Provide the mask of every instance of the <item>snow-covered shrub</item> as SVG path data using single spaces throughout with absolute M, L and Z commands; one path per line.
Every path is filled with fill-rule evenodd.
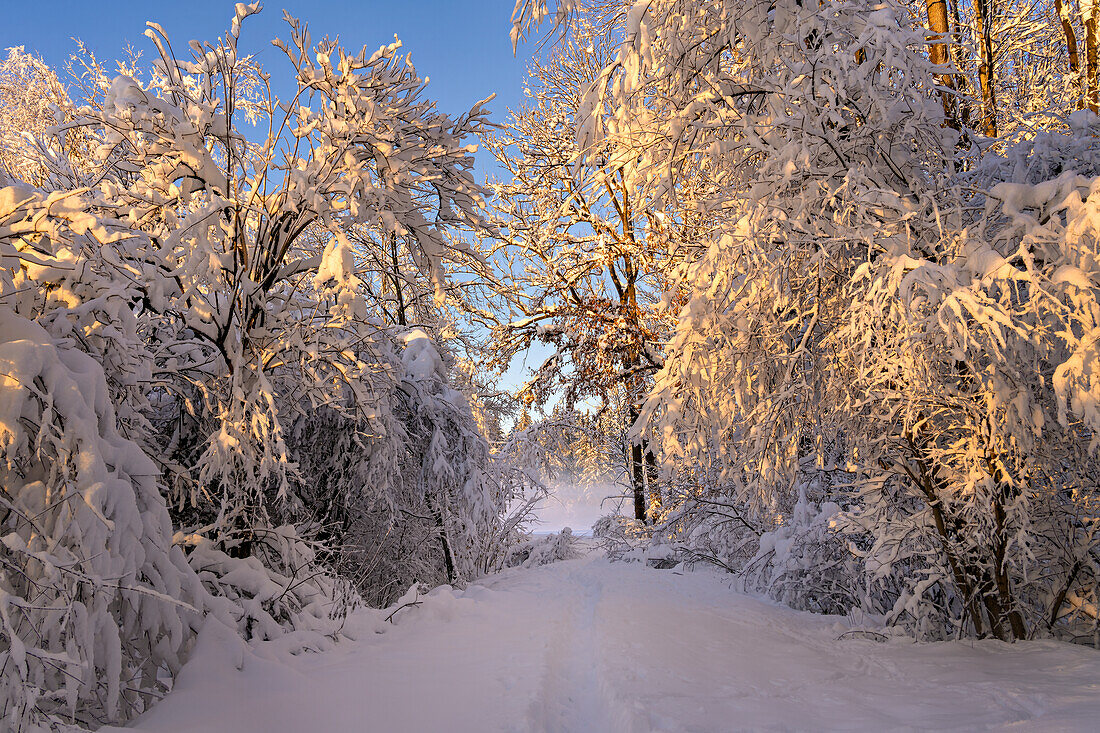
M 543 490 L 533 473 L 521 468 L 533 458 L 522 454 L 528 442 L 516 436 L 494 450 L 485 437 L 467 398 L 454 387 L 450 355 L 424 330 L 417 327 L 397 336 L 388 355 L 391 369 L 374 380 L 371 392 L 375 400 L 371 417 L 331 406 L 300 415 L 286 438 L 301 477 L 291 483 L 313 538 L 321 542 L 323 560 L 352 582 L 369 605 L 386 606 L 411 584 L 460 584 L 501 566 L 509 547 L 518 541 L 518 531 Z
M 19 185 L 0 189 L 0 286 L 4 371 L 0 439 L 4 451 L 1 535 L 5 554 L 0 580 L 3 593 L 4 687 L 0 702 L 5 722 L 18 730 L 34 721 L 61 720 L 90 725 L 133 716 L 164 690 L 159 675 L 176 671 L 210 600 L 178 549 L 172 547 L 172 529 L 159 482 L 160 470 L 144 451 L 149 425 L 140 411 L 146 402 L 140 384 L 151 376 L 133 305 L 142 293 L 132 270 L 115 249 L 132 241 L 124 227 L 90 213 L 88 197 L 79 191 L 43 193 Z
M 1074 111 L 1058 128 L 1033 130 L 1026 128 L 1017 131 L 1004 145 L 1000 153 L 988 153 L 978 164 L 972 173 L 963 175 L 965 179 L 984 190 L 1006 181 L 1035 184 L 1056 178 L 1069 171 L 1088 177 L 1100 176 L 1100 140 L 1095 132 L 1100 124 L 1100 118 L 1088 109 Z
M 593 524 L 593 537 L 611 560 L 640 560 L 644 554 L 644 550 L 653 538 L 654 532 L 653 527 L 633 518 L 617 514 L 603 516 Z
M 278 641 L 279 646 L 292 652 L 316 648 L 324 636 L 334 637 L 339 631 L 348 612 L 358 605 L 358 597 L 347 581 L 326 571 L 316 560 L 315 549 L 298 535 L 295 526 L 284 526 L 258 531 L 248 557 L 234 557 L 219 549 L 213 541 L 200 535 L 177 535 L 176 544 L 187 549 L 189 562 L 203 584 L 214 596 L 230 601 L 225 607 L 245 640 Z
M 576 539 L 573 534 L 571 528 L 566 527 L 559 532 L 540 537 L 535 536 L 509 549 L 507 557 L 504 563 L 506 567 L 518 567 L 529 568 L 580 557 L 580 553 L 576 546 Z
M 0 726 L 11 731 L 66 722 L 89 726 L 123 720 L 145 709 L 164 689 L 159 675 L 177 671 L 208 605 L 208 596 L 172 539 L 172 527 L 157 481 L 159 471 L 139 445 L 121 436 L 101 364 L 68 340 L 56 339 L 32 321 L 0 305 L 0 563 Z M 4 257 L 0 278 L 10 283 L 10 258 Z
M 797 609 L 829 614 L 845 614 L 861 605 L 860 581 L 861 571 L 859 560 L 849 551 L 848 543 L 836 530 L 836 516 L 841 509 L 834 502 L 816 506 L 804 501 L 799 503 L 790 517 L 783 517 L 783 524 L 760 535 L 755 554 L 743 567 L 747 585 L 765 591 L 778 600 Z
M 485 546 L 509 501 L 513 498 L 511 489 L 496 469 L 490 445 L 479 431 L 476 420 L 465 397 L 451 386 L 441 355 L 430 337 L 422 329 L 413 329 L 403 336 L 405 344 L 402 359 L 404 374 L 401 382 L 402 404 L 397 413 L 402 421 L 409 442 L 399 461 L 407 490 L 423 506 L 434 525 L 444 564 L 444 581 L 452 585 L 480 575 L 487 560 L 486 553 L 493 553 L 495 548 Z
M 424 567 L 442 567 L 430 539 L 432 530 L 422 529 L 423 521 L 411 515 L 424 515 L 420 507 L 407 505 L 402 493 L 394 490 L 401 482 L 397 459 L 405 440 L 403 430 L 390 411 L 381 410 L 372 421 L 327 406 L 298 417 L 288 435 L 288 445 L 301 477 L 295 480 L 293 492 L 302 502 L 301 520 L 320 547 L 321 560 L 353 585 L 368 606 L 383 607 L 417 578 L 430 579 L 437 574 L 425 572 Z
M 655 527 L 644 555 L 653 559 L 662 553 L 689 566 L 704 564 L 715 566 L 737 575 L 744 590 L 766 594 L 794 608 L 822 613 L 845 614 L 854 609 L 866 610 L 861 560 L 853 548 L 865 542 L 865 538 L 843 532 L 837 520 L 843 512 L 837 503 L 824 499 L 829 495 L 839 498 L 840 492 L 826 492 L 821 488 L 828 483 L 820 476 L 799 488 L 797 501 L 789 512 L 777 515 L 773 522 L 766 524 L 749 520 L 756 515 L 751 505 L 734 503 L 736 499 L 715 490 L 677 498 L 664 523 Z
M 701 505 L 694 503 L 676 504 L 664 527 L 663 539 L 674 543 L 679 556 L 690 565 L 705 563 L 733 572 L 740 572 L 754 555 L 761 533 L 754 528 L 743 525 L 727 510 L 733 505 L 711 504 Z

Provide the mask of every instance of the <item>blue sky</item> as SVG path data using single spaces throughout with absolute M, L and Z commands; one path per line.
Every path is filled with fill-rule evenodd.
M 421 74 L 431 79 L 427 92 L 442 111 L 454 114 L 468 110 L 474 103 L 496 91 L 498 97 L 490 106 L 495 120 L 504 120 L 507 108 L 520 105 L 526 61 L 535 44 L 522 45 L 514 57 L 509 36 L 513 0 L 357 0 L 342 2 L 330 0 L 280 0 L 265 3 L 263 12 L 246 20 L 242 36 L 242 49 L 256 54 L 275 82 L 290 65 L 269 42 L 276 36 L 288 37 L 282 9 L 308 23 L 315 42 L 326 35 L 338 36 L 343 46 L 356 51 L 365 44 L 371 51 L 398 36 Z M 234 14 L 232 1 L 188 0 L 167 3 L 126 1 L 97 3 L 68 0 L 21 1 L 5 4 L 0 31 L 0 48 L 23 45 L 59 70 L 75 47 L 74 38 L 79 38 L 102 59 L 118 58 L 129 43 L 148 59 L 156 50 L 143 35 L 147 19 L 163 25 L 178 53 L 185 53 L 189 39 L 212 40 L 226 31 Z M 489 170 L 488 161 L 480 161 L 481 172 Z

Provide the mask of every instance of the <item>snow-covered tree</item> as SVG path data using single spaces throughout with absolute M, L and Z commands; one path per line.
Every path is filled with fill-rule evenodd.
M 623 80 L 603 73 L 615 53 L 616 5 L 595 3 L 576 8 L 574 16 L 563 24 L 569 33 L 546 59 L 534 62 L 528 81 L 528 103 L 514 114 L 501 133 L 486 140 L 508 178 L 494 185 L 498 245 L 493 251 L 513 289 L 509 300 L 515 317 L 501 329 L 500 349 L 507 356 L 540 341 L 554 348 L 523 390 L 529 401 L 543 405 L 560 394 L 568 407 L 587 400 L 607 405 L 611 396 L 625 395 L 624 428 L 636 422 L 642 396 L 663 359 L 660 350 L 672 325 L 669 310 L 660 308 L 663 299 L 677 300 L 673 270 L 693 250 L 689 244 L 707 227 L 708 212 L 682 204 L 699 194 L 688 186 L 706 187 L 707 177 L 695 169 L 680 171 L 679 201 L 651 188 L 640 165 L 637 150 L 649 142 L 646 131 L 585 142 L 580 134 L 592 115 L 612 120 L 617 116 L 610 109 L 586 113 L 585 101 L 595 88 L 611 90 Z M 653 515 L 660 502 L 649 435 L 640 434 L 631 442 L 629 464 L 638 521 Z M 649 119 L 656 113 L 644 105 L 633 113 Z
M 291 650 L 315 646 L 337 631 L 359 588 L 385 602 L 386 572 L 424 582 L 462 581 L 486 570 L 503 552 L 502 514 L 518 487 L 509 464 L 495 457 L 435 340 L 377 311 L 368 283 L 380 281 L 367 243 L 401 242 L 403 276 L 426 302 L 448 302 L 447 263 L 477 261 L 447 230 L 484 225 L 481 189 L 473 182 L 470 138 L 482 130 L 483 106 L 455 118 L 436 111 L 398 42 L 352 54 L 326 39 L 314 44 L 305 25 L 288 16 L 289 39 L 275 42 L 290 73 L 290 97 L 278 99 L 269 73 L 240 48 L 242 23 L 260 7 L 239 4 L 230 30 L 214 43 L 191 42 L 186 60 L 178 56 L 160 25 L 148 26 L 156 58 L 147 70 L 128 62 L 112 75 L 95 59 L 83 64 L 83 99 L 73 104 L 48 67 L 14 53 L 0 79 L 29 79 L 46 91 L 32 100 L 4 90 L 0 224 L 0 411 L 2 565 L 0 569 L 0 710 L 5 726 L 119 721 L 139 712 L 178 668 L 203 617 L 234 626 L 245 638 L 282 640 Z M 418 513 L 419 541 L 401 543 L 392 567 L 372 567 L 399 510 Z M 392 509 L 361 538 L 356 521 L 383 505 Z M 437 338 L 451 337 L 439 318 Z
M 943 66 L 930 63 L 927 35 L 902 5 L 831 2 L 824 5 L 667 2 L 624 5 L 618 51 L 584 95 L 577 144 L 592 155 L 607 141 L 633 146 L 640 184 L 675 198 L 682 170 L 704 170 L 715 185 L 693 201 L 715 215 L 715 225 L 699 238 L 707 251 L 689 260 L 684 282 L 692 288 L 639 423 L 661 435 L 667 468 L 686 477 L 668 528 L 697 556 L 749 572 L 790 602 L 822 611 L 860 606 L 934 637 L 963 628 L 1011 639 L 1042 633 L 1073 613 L 1087 630 L 1096 588 L 1092 476 L 1096 464 L 1089 404 L 1093 286 L 1079 257 L 1091 247 L 1090 179 L 1067 170 L 1092 171 L 1090 123 L 1082 114 L 1056 124 L 1068 133 L 1022 136 L 1001 165 L 993 161 L 961 175 L 971 162 L 944 103 Z M 517 5 L 518 30 L 541 14 Z
M 72 109 L 67 92 L 54 71 L 42 60 L 28 53 L 21 47 L 8 48 L 7 58 L 0 63 L 0 170 L 8 177 L 36 184 L 43 182 L 46 171 L 33 142 L 35 137 L 43 135 L 47 129 L 64 120 L 64 114 Z

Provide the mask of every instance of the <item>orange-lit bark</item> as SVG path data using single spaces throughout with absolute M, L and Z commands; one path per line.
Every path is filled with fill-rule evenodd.
M 929 49 L 930 60 L 936 65 L 945 66 L 949 64 L 948 41 L 950 33 L 946 0 L 927 0 L 928 27 L 931 34 Z M 952 74 L 939 74 L 937 80 L 944 88 L 940 93 L 948 124 L 957 129 L 959 127 L 957 109 L 957 103 L 954 93 L 956 85 Z
M 1065 39 L 1068 58 L 1069 69 L 1075 81 L 1074 83 L 1077 88 L 1075 92 L 1076 105 L 1079 109 L 1083 103 L 1081 93 L 1079 77 L 1080 67 L 1076 35 L 1069 18 L 1068 13 L 1061 0 L 1055 0 L 1055 9 L 1060 21 Z
M 996 110 L 996 98 L 994 72 L 994 53 L 992 39 L 992 0 L 975 0 L 975 7 L 979 36 L 979 80 L 982 98 L 982 116 L 981 125 L 983 134 L 989 137 L 997 137 Z
M 1097 22 L 1096 13 L 1098 9 L 1095 4 L 1094 0 L 1086 0 L 1089 4 L 1085 11 L 1084 16 L 1086 56 L 1086 102 L 1089 109 L 1095 113 L 1100 109 L 1100 89 L 1098 89 L 1098 80 Z

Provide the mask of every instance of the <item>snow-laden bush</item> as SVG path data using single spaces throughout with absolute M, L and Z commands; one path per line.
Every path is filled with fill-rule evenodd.
M 11 731 L 66 721 L 84 726 L 123 720 L 141 711 L 165 690 L 159 676 L 178 670 L 210 600 L 172 539 L 172 528 L 157 479 L 159 471 L 139 445 L 121 436 L 103 370 L 98 362 L 70 341 L 53 338 L 40 326 L 0 305 L 0 524 L 0 726 Z
M 543 488 L 531 474 L 517 467 L 532 457 L 519 454 L 528 442 L 517 436 L 495 451 L 484 436 L 468 399 L 454 387 L 446 353 L 423 329 L 415 328 L 396 336 L 392 356 L 393 383 L 376 382 L 376 389 L 386 386 L 387 399 L 369 420 L 330 407 L 299 417 L 287 438 L 303 479 L 295 482 L 294 494 L 301 498 L 316 538 L 325 545 L 324 557 L 342 576 L 350 580 L 371 606 L 386 606 L 412 584 L 461 584 L 499 566 Z
M 430 538 L 435 529 L 416 517 L 426 513 L 407 503 L 402 493 L 391 490 L 401 480 L 397 459 L 405 439 L 400 423 L 385 411 L 370 421 L 328 406 L 298 417 L 288 435 L 288 445 L 301 477 L 294 483 L 294 495 L 302 500 L 304 527 L 320 548 L 320 560 L 352 584 L 367 605 L 378 607 L 387 605 L 416 579 L 440 576 L 434 569 L 442 566 Z M 433 572 L 424 572 L 425 567 L 433 568 Z
M 845 614 L 861 605 L 858 590 L 859 564 L 849 551 L 846 542 L 835 531 L 835 516 L 841 509 L 831 502 L 817 507 L 808 502 L 800 502 L 791 517 L 784 517 L 784 523 L 760 535 L 754 556 L 744 564 L 747 586 L 761 589 L 791 607 L 825 614 Z
M 494 536 L 494 529 L 505 507 L 513 497 L 512 490 L 495 465 L 490 446 L 478 428 L 476 420 L 465 397 L 450 385 L 441 355 L 431 339 L 420 329 L 413 329 L 403 336 L 405 344 L 402 359 L 404 374 L 401 384 L 402 404 L 397 414 L 401 417 L 409 442 L 399 462 L 407 491 L 421 504 L 434 524 L 445 570 L 444 581 L 450 584 L 466 581 L 480 574 L 494 548 L 484 546 L 484 541 Z
M 543 536 L 535 536 L 509 549 L 505 563 L 505 567 L 516 567 L 529 568 L 577 558 L 580 554 L 575 537 L 571 529 L 567 527 L 558 532 Z
M 654 539 L 654 528 L 636 519 L 618 514 L 612 514 L 599 518 L 593 525 L 593 538 L 611 560 L 641 560 L 644 556 L 645 549 Z
M 1001 153 L 988 153 L 978 164 L 972 173 L 964 174 L 964 178 L 982 189 L 987 190 L 1002 182 L 1038 184 L 1056 178 L 1069 171 L 1088 177 L 1100 176 L 1100 140 L 1095 133 L 1100 119 L 1095 113 L 1085 109 L 1075 111 L 1062 121 L 1058 128 L 1033 130 L 1026 128 L 1019 130 L 1005 143 Z
M 286 525 L 258 532 L 248 557 L 234 557 L 220 550 L 213 541 L 200 535 L 177 535 L 176 544 L 187 548 L 189 562 L 203 584 L 212 594 L 229 601 L 227 610 L 244 640 L 277 641 L 279 647 L 295 653 L 307 649 L 316 649 L 325 637 L 335 638 L 341 629 L 346 615 L 358 605 L 358 597 L 348 581 L 332 574 L 317 562 L 315 548 L 298 536 L 296 527 Z

